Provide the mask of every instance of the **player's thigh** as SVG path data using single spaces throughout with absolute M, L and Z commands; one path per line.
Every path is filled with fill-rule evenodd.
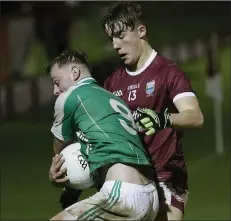
M 64 210 L 64 211 L 61 212 L 56 215 L 49 220 L 57 220 L 55 221 L 60 220 L 76 220 L 76 218 L 71 215 L 71 214 Z
M 96 216 L 96 214 L 102 209 L 100 208 L 107 204 L 107 199 L 104 194 L 100 191 L 98 192 L 92 196 L 86 199 L 76 203 L 65 209 L 65 210 L 73 216 L 77 220 L 95 220 Z
M 120 220 L 120 217 L 123 211 L 122 210 L 126 208 L 123 204 L 120 195 L 121 186 L 119 181 L 114 181 L 110 182 L 106 182 L 101 189 L 101 190 L 92 196 L 84 200 L 74 204 L 64 210 L 67 212 L 77 220 L 111 220 L 115 219 Z
M 90 211 L 92 211 L 96 210 L 94 209 L 99 207 L 99 205 L 103 205 L 105 202 L 106 201 L 104 196 L 101 192 L 97 192 L 97 193 L 90 197 L 84 200 L 78 202 L 68 207 L 63 211 L 51 218 L 51 220 L 79 220 L 83 214 L 87 213 L 91 214 Z
M 175 189 L 171 188 L 171 185 L 167 183 L 160 183 L 159 186 L 158 190 L 160 202 L 160 208 L 157 216 L 155 220 L 183 220 L 184 216 L 184 209 L 186 205 L 188 198 L 188 192 L 186 189 L 183 194 L 182 192 L 181 194 L 177 193 Z
M 168 221 L 169 220 L 183 220 L 184 216 L 183 212 L 179 209 L 173 206 L 168 205 L 169 211 L 167 214 Z
M 159 207 L 159 203 L 158 194 L 156 188 L 154 184 L 144 185 L 140 185 L 123 182 L 122 184 L 120 196 L 120 200 L 110 208 L 106 209 L 104 215 L 103 213 L 101 217 L 105 220 L 154 220 L 157 214 Z
M 121 192 L 121 202 L 122 203 L 118 204 L 120 208 L 121 220 L 154 220 L 157 214 L 159 207 L 159 201 L 157 189 L 155 184 L 151 183 L 146 185 L 140 185 L 123 182 L 122 181 Z M 113 208 L 112 207 L 112 212 L 116 212 L 117 207 Z
M 168 205 L 164 204 L 166 205 L 160 205 L 160 207 L 157 215 L 155 219 L 157 221 L 164 221 L 179 220 L 183 220 L 184 216 L 183 212 L 179 209 L 173 206 Z
M 79 215 L 78 220 L 125 220 L 153 220 L 157 213 L 159 205 L 158 196 L 156 186 L 152 183 L 148 185 L 138 185 L 124 182 L 120 181 L 106 181 L 100 191 L 104 199 L 93 208 L 85 212 L 80 217 Z

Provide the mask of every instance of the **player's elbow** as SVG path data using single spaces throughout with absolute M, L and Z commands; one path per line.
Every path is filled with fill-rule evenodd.
M 201 114 L 197 114 L 199 115 L 197 116 L 195 121 L 194 122 L 195 125 L 193 125 L 197 128 L 202 128 L 204 125 L 204 118 L 202 113 L 199 113 Z
M 204 118 L 202 113 L 200 112 L 202 111 L 194 110 L 189 110 L 187 111 L 188 121 L 189 119 L 188 123 L 191 125 L 188 127 L 193 128 L 202 128 L 204 124 Z

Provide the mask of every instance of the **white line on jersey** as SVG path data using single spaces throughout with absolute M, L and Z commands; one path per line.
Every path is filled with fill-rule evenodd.
M 86 113 L 95 125 L 100 131 L 104 133 L 107 138 L 109 138 L 109 136 L 100 128 L 89 114 L 86 109 L 85 106 L 84 106 L 82 101 L 78 95 L 77 96 L 78 98 Z
M 137 152 L 136 152 L 138 164 L 140 164 L 139 156 Z M 132 150 L 133 152 L 134 150 L 129 142 L 128 143 L 129 145 Z

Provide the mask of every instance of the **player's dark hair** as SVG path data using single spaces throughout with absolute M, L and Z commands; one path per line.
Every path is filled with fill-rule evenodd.
M 142 24 L 144 24 L 144 16 L 140 4 L 128 2 L 120 2 L 115 4 L 110 7 L 105 15 L 102 19 L 102 27 L 105 32 L 106 32 L 105 27 L 107 25 L 112 33 L 110 34 L 113 36 L 119 34 L 123 31 L 129 30 L 133 31 L 137 25 Z M 115 27 L 119 27 L 119 33 L 114 33 Z
M 87 68 L 89 68 L 88 58 L 86 53 L 82 51 L 78 50 L 73 51 L 69 50 L 65 50 L 67 51 L 64 51 L 58 56 L 53 60 L 47 68 L 47 72 L 49 75 L 52 68 L 56 63 L 60 69 L 62 67 L 65 65 L 67 65 L 71 63 L 82 64 L 86 65 Z

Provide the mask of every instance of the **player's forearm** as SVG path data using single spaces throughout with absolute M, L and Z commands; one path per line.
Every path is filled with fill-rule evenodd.
M 189 128 L 189 129 L 194 128 L 199 128 L 203 126 L 204 121 L 203 116 L 201 113 L 194 110 L 186 110 L 179 113 L 173 114 L 171 114 L 170 118 L 172 125 L 172 127 L 177 129 L 178 128 L 186 129 Z
M 71 141 L 67 142 L 61 141 L 56 138 L 54 138 L 54 142 L 53 146 L 54 154 L 60 154 L 61 151 L 67 146 L 73 142 Z

